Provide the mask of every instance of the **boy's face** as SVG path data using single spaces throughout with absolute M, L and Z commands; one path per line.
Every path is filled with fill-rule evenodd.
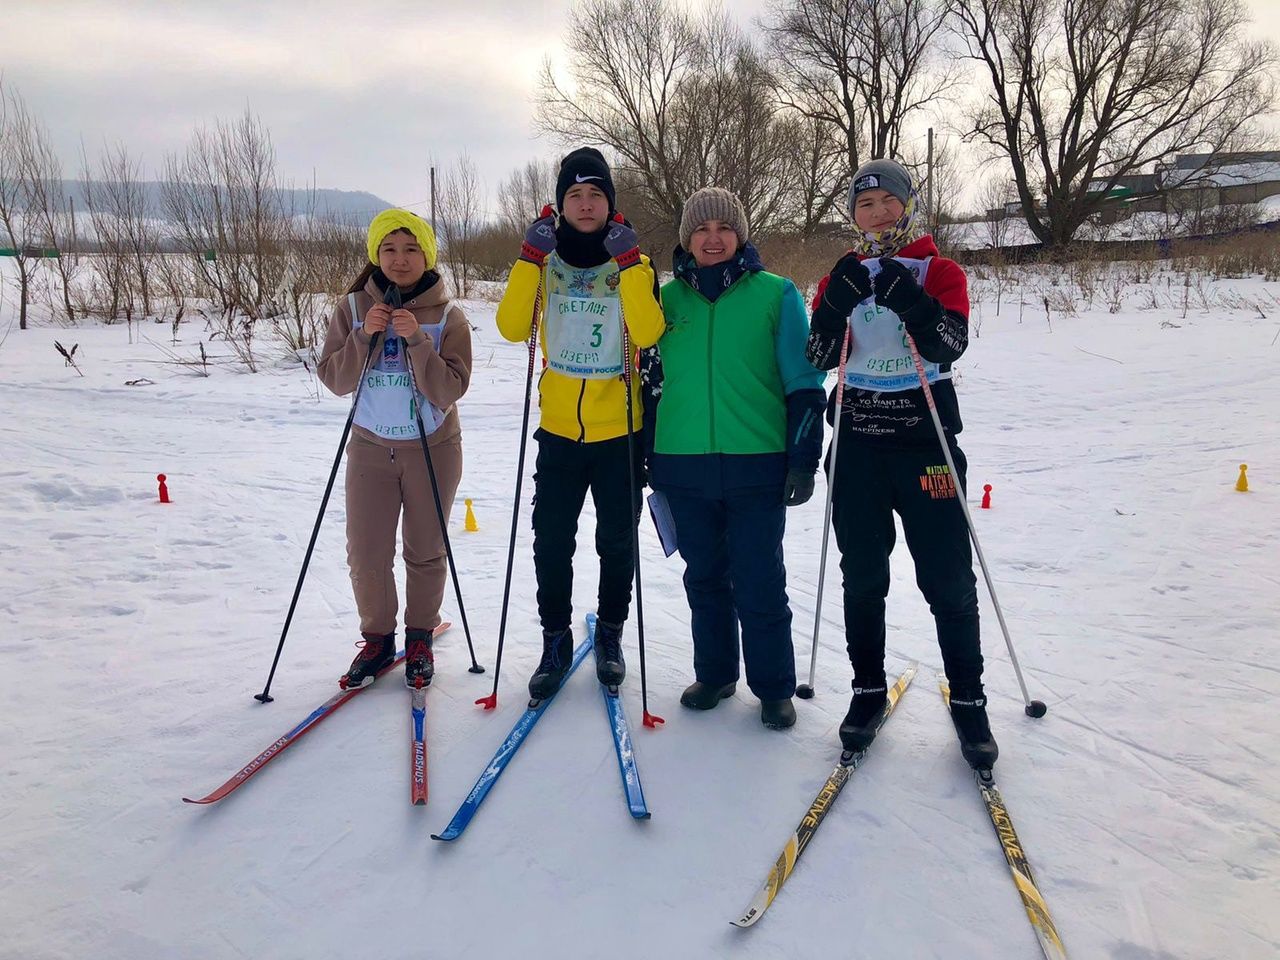
M 591 184 L 575 184 L 565 194 L 561 215 L 578 231 L 584 233 L 592 233 L 600 229 L 606 224 L 608 217 L 608 199 L 603 190 Z
M 859 229 L 868 233 L 878 233 L 892 226 L 902 215 L 905 208 L 903 202 L 886 190 L 875 187 L 858 193 L 854 202 L 854 220 Z
M 425 255 L 416 238 L 411 233 L 399 228 L 383 239 L 378 248 L 379 266 L 387 277 L 399 287 L 410 288 L 420 280 L 426 271 L 426 262 Z
M 690 237 L 690 251 L 699 267 L 710 266 L 725 262 L 732 258 L 738 247 L 738 238 L 731 226 L 723 221 L 712 219 L 701 223 L 694 229 Z

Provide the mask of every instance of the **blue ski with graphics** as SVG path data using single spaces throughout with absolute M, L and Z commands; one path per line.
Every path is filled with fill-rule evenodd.
M 618 688 L 600 684 L 617 755 L 622 782 L 631 816 L 636 819 L 648 819 L 650 814 L 645 801 L 623 704 Z M 597 617 L 596 613 L 589 613 L 586 618 L 589 641 L 594 644 Z
M 432 834 L 432 839 L 443 841 L 455 841 L 464 831 L 514 755 L 555 697 L 554 693 L 550 698 L 539 701 L 530 701 L 528 707 L 507 736 L 445 829 L 438 834 Z M 575 650 L 572 662 L 557 692 L 562 689 L 592 648 L 594 637 L 590 634 Z

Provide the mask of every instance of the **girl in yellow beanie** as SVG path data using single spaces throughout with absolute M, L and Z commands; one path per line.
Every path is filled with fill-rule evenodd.
M 402 524 L 403 555 L 406 571 L 406 683 L 411 686 L 429 682 L 433 674 L 432 633 L 441 621 L 440 608 L 447 576 L 446 553 L 414 410 L 421 412 L 446 523 L 462 471 L 461 431 L 456 404 L 469 386 L 472 360 L 470 326 L 461 308 L 451 301 L 444 281 L 435 268 L 437 249 L 434 233 L 426 222 L 408 210 L 390 209 L 378 214 L 369 225 L 368 264 L 333 311 L 318 371 L 322 383 L 337 396 L 350 395 L 364 377 L 347 451 L 346 494 L 348 560 L 363 639 L 360 652 L 339 682 L 345 689 L 366 684 L 395 659 L 398 602 L 393 570 L 397 525 Z M 373 365 L 365 369 L 372 341 L 382 335 Z

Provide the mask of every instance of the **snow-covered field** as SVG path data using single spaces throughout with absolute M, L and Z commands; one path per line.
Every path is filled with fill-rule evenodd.
M 166 363 L 155 346 L 130 344 L 125 326 L 15 329 L 0 348 L 0 636 L 0 955 L 4 960 L 395 957 L 788 957 L 1031 958 L 1039 953 L 932 679 L 941 662 L 904 548 L 895 554 L 889 621 L 891 668 L 919 659 L 923 670 L 767 916 L 751 931 L 731 927 L 831 767 L 849 690 L 833 548 L 814 698 L 788 733 L 766 732 L 746 688 L 712 713 L 693 715 L 676 701 L 692 670 L 679 558 L 664 560 L 646 519 L 643 542 L 650 705 L 668 721 L 661 731 L 642 730 L 634 628 L 625 695 L 652 821 L 630 820 L 590 664 L 567 685 L 458 844 L 432 842 L 519 713 L 538 648 L 526 487 L 498 711 L 473 707 L 493 677 L 469 675 L 461 628 L 442 639 L 428 705 L 430 804 L 408 805 L 408 697 L 395 679 L 364 694 L 219 806 L 196 809 L 178 799 L 210 790 L 330 695 L 352 654 L 357 625 L 345 565 L 340 478 L 267 707 L 252 700 L 264 681 L 347 408 L 282 359 L 257 376 L 219 365 L 207 379 Z M 993 483 L 993 510 L 974 510 L 1031 692 L 1050 706 L 1046 719 L 1028 720 L 992 612 L 983 599 L 988 678 L 1004 796 L 1071 957 L 1119 960 L 1272 958 L 1280 954 L 1280 775 L 1276 771 L 1280 684 L 1280 449 L 1277 320 L 1250 309 L 1139 309 L 1019 318 L 983 304 L 981 333 L 958 368 L 973 502 Z M 492 305 L 475 302 L 475 379 L 462 405 L 466 466 L 460 495 L 473 498 L 481 532 L 463 533 L 461 502 L 452 527 L 462 585 L 481 660 L 493 669 L 523 389 L 524 349 L 496 338 Z M 800 675 L 806 674 L 822 519 L 822 482 L 813 501 L 791 512 L 786 546 Z M 590 610 L 595 582 L 590 505 L 579 535 L 578 610 Z M 1280 286 L 1245 280 L 1217 287 L 1272 298 Z M 82 379 L 54 352 L 53 340 L 77 344 Z M 201 330 L 187 324 L 175 352 L 193 352 Z M 167 473 L 172 505 L 155 502 L 158 472 Z M 1249 463 L 1250 493 L 1233 490 L 1239 463 Z M 0 314 L 0 339 L 13 316 L 11 294 Z

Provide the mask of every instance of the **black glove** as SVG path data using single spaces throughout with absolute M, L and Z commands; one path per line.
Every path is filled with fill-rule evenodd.
M 880 259 L 881 269 L 874 282 L 875 298 L 877 303 L 891 310 L 904 320 L 910 330 L 910 322 L 909 313 L 919 305 L 926 295 L 911 269 L 897 260 L 887 257 Z
M 868 269 L 855 253 L 848 253 L 837 262 L 830 272 L 828 283 L 824 293 L 824 303 L 843 318 L 847 318 L 857 305 L 872 296 L 873 285 Z
M 813 473 L 797 469 L 788 469 L 784 487 L 784 505 L 789 507 L 803 504 L 811 498 L 815 487 L 815 479 Z

